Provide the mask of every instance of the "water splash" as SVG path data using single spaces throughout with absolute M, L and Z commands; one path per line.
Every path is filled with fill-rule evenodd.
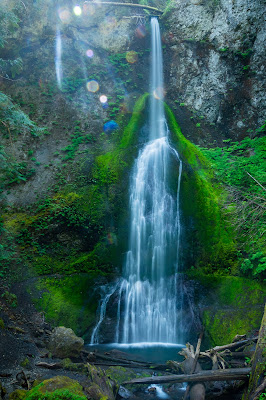
M 62 46 L 61 33 L 59 27 L 57 27 L 56 33 L 56 37 L 55 56 L 55 66 L 57 82 L 58 86 L 61 91 L 62 88 L 62 79 L 63 75 L 62 66 Z

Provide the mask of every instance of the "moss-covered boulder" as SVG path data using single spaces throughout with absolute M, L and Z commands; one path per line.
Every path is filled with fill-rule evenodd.
M 84 344 L 84 340 L 76 335 L 71 328 L 60 327 L 56 327 L 52 332 L 51 336 L 50 336 L 48 344 L 48 348 L 51 352 L 53 356 L 61 358 L 75 357 L 79 356 Z
M 50 379 L 44 381 L 35 387 L 27 393 L 26 400 L 86 400 L 87 398 L 84 394 L 81 385 L 76 381 L 65 376 L 57 376 Z

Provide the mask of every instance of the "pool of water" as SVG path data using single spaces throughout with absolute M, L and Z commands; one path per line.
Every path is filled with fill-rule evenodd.
M 86 347 L 91 351 L 96 350 L 100 352 L 109 352 L 113 350 L 119 350 L 120 354 L 124 356 L 129 359 L 160 364 L 164 363 L 168 360 L 172 360 L 181 361 L 183 358 L 177 354 L 184 346 L 183 344 L 163 343 L 154 343 L 139 342 L 141 343 L 123 344 L 117 343 L 103 344 L 87 345 Z

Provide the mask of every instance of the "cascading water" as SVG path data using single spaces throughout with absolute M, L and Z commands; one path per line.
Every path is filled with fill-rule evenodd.
M 178 266 L 180 257 L 180 238 L 181 232 L 179 202 L 179 198 L 182 169 L 182 163 L 177 152 L 170 145 L 168 139 L 168 130 L 165 118 L 163 99 L 163 70 L 161 40 L 158 20 L 152 17 L 151 21 L 152 39 L 151 94 L 150 107 L 149 132 L 149 141 L 140 152 L 134 166 L 130 186 L 130 225 L 129 246 L 124 267 L 123 279 L 120 284 L 115 338 L 116 342 L 125 343 L 181 343 L 181 296 L 179 292 Z M 179 170 L 178 181 L 175 190 L 170 188 L 171 167 L 174 162 Z
M 56 37 L 55 56 L 55 65 L 57 81 L 58 86 L 61 91 L 62 88 L 62 79 L 63 75 L 62 68 L 62 44 L 61 35 L 59 27 L 57 27 L 56 33 Z

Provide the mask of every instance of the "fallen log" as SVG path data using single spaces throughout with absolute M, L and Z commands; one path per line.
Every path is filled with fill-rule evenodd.
M 258 340 L 258 336 L 255 337 L 250 339 L 247 339 L 232 343 L 226 345 L 218 346 L 215 347 L 211 349 L 205 351 L 205 353 L 215 351 L 217 352 L 222 351 L 228 349 L 236 348 L 238 347 L 242 347 L 242 345 L 244 345 L 250 342 L 255 342 Z
M 235 369 L 215 370 L 204 371 L 194 374 L 190 374 L 158 376 L 152 376 L 148 378 L 139 378 L 128 381 L 123 382 L 122 385 L 131 384 L 145 384 L 168 383 L 173 382 L 177 383 L 190 382 L 217 381 L 238 380 L 247 380 L 248 376 L 251 371 L 251 368 L 239 368 Z
M 94 4 L 112 6 L 121 6 L 134 8 L 145 9 L 151 11 L 156 12 L 160 14 L 164 14 L 162 13 L 164 12 L 154 7 L 149 6 L 145 5 L 136 4 L 130 3 L 110 2 L 93 1 L 91 2 L 86 1 L 83 3 L 86 3 L 94 5 Z

